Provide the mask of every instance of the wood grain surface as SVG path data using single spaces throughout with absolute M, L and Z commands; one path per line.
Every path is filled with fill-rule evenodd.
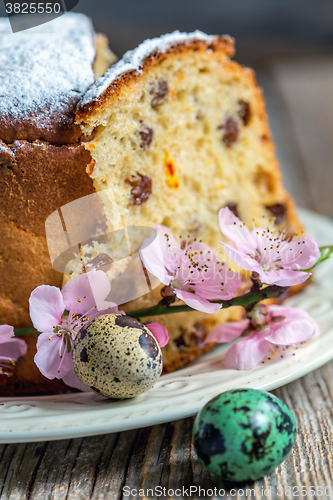
M 185 419 L 161 425 L 109 435 L 62 441 L 25 444 L 0 445 L 0 500 L 68 500 L 75 499 L 112 500 L 130 498 L 165 498 L 278 499 L 302 498 L 307 499 L 333 499 L 333 361 L 322 368 L 273 392 L 289 405 L 295 415 L 298 425 L 297 441 L 288 459 L 271 474 L 260 481 L 243 485 L 227 484 L 204 469 L 198 460 L 191 441 L 192 418 Z M 333 56 L 320 58 L 284 59 L 263 63 L 258 70 L 259 81 L 264 87 L 272 129 L 287 188 L 294 196 L 298 204 L 333 217 Z M 184 488 L 185 492 L 179 496 L 171 491 Z M 202 488 L 201 494 L 188 490 L 192 487 Z M 160 496 L 157 487 L 165 488 L 165 495 Z

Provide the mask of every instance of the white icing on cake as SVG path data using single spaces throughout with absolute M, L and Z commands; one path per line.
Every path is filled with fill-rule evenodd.
M 13 158 L 15 158 L 15 156 L 13 152 L 3 143 L 0 140 L 0 152 L 2 152 L 8 154 Z
M 102 76 L 93 84 L 81 99 L 78 106 L 82 106 L 92 101 L 96 101 L 100 96 L 116 78 L 128 71 L 134 69 L 141 73 L 140 67 L 144 59 L 150 54 L 156 50 L 158 50 L 163 53 L 172 45 L 176 43 L 196 39 L 203 40 L 209 42 L 213 42 L 214 36 L 206 34 L 198 30 L 191 33 L 182 33 L 178 31 L 174 31 L 173 33 L 164 35 L 160 37 L 146 40 L 133 50 L 126 52 L 121 60 L 120 60 L 115 64 Z
M 0 151 L 5 152 L 9 151 L 8 150 L 8 149 L 1 141 L 0 144 Z
M 67 13 L 50 22 L 18 33 L 12 33 L 8 18 L 0 18 L 0 118 L 7 118 L 15 123 L 27 119 L 39 128 L 50 128 L 49 118 L 56 113 L 66 114 L 66 104 L 73 99 L 77 100 L 95 80 L 92 66 L 95 56 L 93 27 L 89 19 L 82 14 Z

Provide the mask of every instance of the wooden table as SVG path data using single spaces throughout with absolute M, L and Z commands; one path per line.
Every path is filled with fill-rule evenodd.
M 190 486 L 207 490 L 225 490 L 225 496 L 213 494 L 213 498 L 237 499 L 333 498 L 332 470 L 333 464 L 333 361 L 322 368 L 273 392 L 290 406 L 298 422 L 298 434 L 296 444 L 287 460 L 270 475 L 253 484 L 241 485 L 226 484 L 206 471 L 199 463 L 191 442 L 192 418 L 147 428 L 115 434 L 71 440 L 25 444 L 0 445 L 0 498 L 14 500 L 32 499 L 48 500 L 141 498 L 139 490 L 160 487 L 171 490 L 185 487 L 185 493 L 178 498 L 185 498 Z M 282 59 L 262 64 L 258 69 L 258 77 L 267 98 L 271 124 L 287 188 L 294 196 L 298 204 L 317 211 L 333 218 L 333 57 L 324 56 L 313 58 Z M 194 493 L 191 498 L 204 498 L 203 494 Z M 152 494 L 148 497 L 157 498 L 158 493 Z

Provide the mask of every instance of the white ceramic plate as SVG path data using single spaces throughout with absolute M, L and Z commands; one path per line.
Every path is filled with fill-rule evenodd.
M 222 362 L 226 347 L 221 345 L 184 369 L 161 377 L 154 387 L 146 393 L 134 399 L 121 401 L 110 401 L 91 393 L 81 393 L 53 396 L 14 398 L 0 398 L 0 443 L 25 442 L 71 438 L 108 433 L 153 425 L 195 415 L 209 399 L 222 392 L 237 387 L 248 387 L 267 390 L 276 388 L 294 380 L 319 367 L 333 358 L 333 259 L 321 265 L 316 272 L 316 282 L 303 293 L 287 301 L 288 305 L 301 307 L 309 311 L 319 323 L 322 335 L 300 346 L 296 349 L 288 348 L 252 370 L 243 372 L 224 369 Z M 333 244 L 333 222 L 325 217 L 301 209 L 300 215 L 310 233 L 320 245 Z

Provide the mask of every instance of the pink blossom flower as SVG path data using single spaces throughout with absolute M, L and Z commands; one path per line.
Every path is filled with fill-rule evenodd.
M 81 328 L 90 320 L 104 313 L 119 313 L 117 306 L 104 301 L 110 290 L 110 283 L 106 274 L 101 270 L 87 273 L 74 277 L 65 285 L 61 291 L 57 287 L 44 285 L 37 287 L 32 293 L 29 300 L 30 306 L 30 315 L 34 326 L 40 333 L 37 343 L 37 352 L 34 359 L 36 364 L 43 375 L 49 379 L 57 378 L 62 379 L 68 385 L 83 390 L 88 390 L 77 377 L 73 367 L 71 351 L 75 337 Z
M 14 365 L 18 358 L 27 354 L 27 345 L 25 341 L 14 336 L 14 327 L 7 325 L 0 325 L 0 374 L 8 375 L 8 372 L 4 370 L 9 367 Z
M 227 207 L 220 210 L 219 215 L 219 220 L 221 231 L 236 248 L 223 242 L 227 254 L 237 265 L 244 269 L 258 273 L 262 282 L 266 284 L 274 284 L 283 287 L 297 285 L 307 280 L 311 274 L 301 270 L 309 269 L 317 262 L 319 255 L 319 248 L 313 237 L 306 236 L 290 238 L 286 231 L 274 229 L 274 222 L 270 227 L 262 228 L 254 227 L 251 232 Z
M 227 300 L 232 298 L 240 285 L 241 277 L 238 273 L 229 270 L 224 262 L 219 262 L 217 253 L 210 247 L 200 241 L 186 242 L 177 242 L 168 227 L 158 225 L 154 227 L 158 235 L 145 240 L 140 250 L 141 258 L 147 270 L 164 284 L 169 286 L 177 297 L 193 309 L 208 313 L 215 313 L 221 308 L 221 304 L 209 302 L 214 299 Z
M 205 339 L 205 343 L 213 342 L 220 343 L 231 342 L 242 334 L 246 336 L 236 343 L 232 344 L 227 353 L 224 359 L 224 365 L 228 368 L 232 369 L 245 370 L 252 368 L 264 359 L 270 349 L 274 350 L 274 345 L 280 345 L 284 346 L 296 344 L 306 341 L 314 335 L 319 333 L 319 328 L 316 322 L 306 311 L 296 308 L 288 308 L 276 305 L 266 306 L 260 303 L 253 312 L 252 317 L 238 322 L 226 323 L 219 325 L 212 330 Z
M 160 347 L 163 347 L 168 343 L 169 339 L 168 331 L 164 326 L 157 322 L 150 322 L 145 324 L 145 326 L 149 329 L 156 339 Z

